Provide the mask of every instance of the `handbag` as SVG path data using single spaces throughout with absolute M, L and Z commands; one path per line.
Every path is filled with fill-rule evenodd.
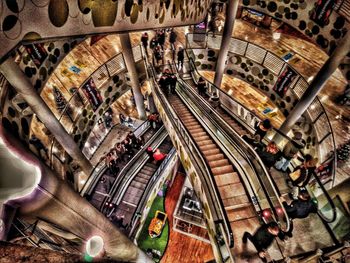
M 297 169 L 297 170 L 289 174 L 289 176 L 293 182 L 294 182 L 299 179 L 299 178 L 301 175 L 301 169 Z

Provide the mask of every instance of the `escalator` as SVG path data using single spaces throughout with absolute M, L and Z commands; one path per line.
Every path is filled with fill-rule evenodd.
M 95 168 L 94 172 L 91 177 L 91 183 L 87 189 L 84 194 L 92 205 L 98 209 L 100 209 L 108 196 L 109 196 L 109 192 L 114 184 L 119 181 L 121 177 L 125 167 L 129 167 L 130 163 L 134 162 L 137 159 L 133 158 L 131 160 L 127 159 L 121 160 L 118 164 L 119 174 L 113 174 L 110 168 L 108 168 L 104 162 L 100 164 Z M 151 128 L 148 122 L 144 122 L 144 129 L 142 124 L 139 129 L 136 129 L 134 133 L 137 137 L 141 137 L 147 146 L 151 142 L 153 137 L 155 133 L 155 130 Z M 142 148 L 138 151 L 133 148 L 134 157 L 138 155 Z
M 237 257 L 241 252 L 241 245 L 242 229 L 253 231 L 261 224 L 261 220 L 268 222 L 271 221 L 279 221 L 279 218 L 274 207 L 276 200 L 272 201 L 270 196 L 264 187 L 257 173 L 249 160 L 235 144 L 228 141 L 226 136 L 220 129 L 216 129 L 211 121 L 205 117 L 199 109 L 193 109 L 193 103 L 188 98 L 184 98 L 183 94 L 171 94 L 166 100 L 162 106 L 170 105 L 175 114 L 174 118 L 180 121 L 195 144 L 204 160 L 205 164 L 208 168 L 208 176 L 214 179 L 214 191 L 217 190 L 224 213 L 224 217 L 230 228 L 233 232 L 234 242 L 234 246 L 230 253 L 231 257 Z M 271 218 L 262 218 L 262 212 L 266 210 L 271 211 Z M 163 95 L 157 94 L 159 87 L 155 83 L 154 88 L 157 96 L 166 97 Z M 284 224 L 287 232 L 289 225 L 288 219 Z M 275 191 L 273 198 L 278 199 Z M 276 250 L 273 254 L 279 254 Z M 283 257 L 280 252 L 279 258 Z
M 137 166 L 139 166 L 139 170 L 125 175 L 125 178 L 130 178 L 130 180 L 125 180 L 125 184 L 120 185 L 120 188 L 116 190 L 111 203 L 115 205 L 115 209 L 113 209 L 108 213 L 108 217 L 124 217 L 124 224 L 128 224 L 129 227 L 132 221 L 133 217 L 142 197 L 145 193 L 145 190 L 150 182 L 157 169 L 160 167 L 161 163 L 155 163 L 154 161 L 150 160 L 147 154 L 142 155 L 146 158 L 146 160 L 143 165 L 137 162 Z M 172 147 L 171 140 L 167 136 L 158 147 L 162 153 L 168 154 Z
M 123 217 L 123 223 L 124 227 L 116 222 L 117 226 L 121 227 L 127 233 L 130 229 L 135 213 L 139 205 L 140 201 L 145 194 L 147 187 L 161 163 L 155 163 L 150 160 L 146 150 L 149 146 L 154 149 L 159 148 L 161 152 L 166 154 L 171 150 L 172 146 L 171 142 L 164 127 L 161 127 L 152 138 L 139 152 L 128 165 L 124 167 L 120 174 L 121 174 L 120 179 L 115 181 L 108 194 L 105 199 L 104 199 L 100 209 L 103 213 L 113 221 L 117 218 Z
M 243 105 L 238 102 L 224 91 L 218 88 L 212 83 L 203 77 L 207 83 L 209 89 L 209 93 L 216 93 L 220 99 L 220 106 L 215 108 L 215 110 L 226 123 L 234 129 L 241 136 L 248 133 L 254 133 L 255 129 L 254 127 L 256 122 L 261 121 L 255 114 L 251 112 Z M 328 203 L 329 207 L 327 212 L 322 212 L 320 205 L 319 207 L 318 214 L 324 222 L 331 223 L 335 221 L 336 217 L 336 208 L 334 203 L 321 181 L 314 173 L 312 178 L 308 187 L 307 186 L 308 191 L 317 203 L 323 204 Z M 183 81 L 187 83 L 191 87 L 193 91 L 196 89 L 196 83 L 201 76 L 196 67 L 191 53 L 185 50 L 186 58 L 185 67 L 186 71 L 179 72 L 175 66 L 171 68 L 175 69 Z M 287 196 L 291 189 L 286 185 L 286 174 L 273 169 L 271 172 L 273 183 L 279 189 L 277 189 L 281 196 Z M 277 133 L 284 138 L 285 143 L 291 139 L 276 129 L 274 129 L 273 133 Z M 209 96 L 205 98 L 209 106 Z M 334 159 L 333 162 L 333 173 L 335 172 L 334 165 Z M 333 161 L 326 160 L 324 163 L 328 163 Z M 291 163 L 290 170 L 294 169 Z M 211 112 L 214 109 L 210 109 Z

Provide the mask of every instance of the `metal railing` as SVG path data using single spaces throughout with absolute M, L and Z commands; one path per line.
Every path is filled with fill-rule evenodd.
M 299 75 L 293 82 L 290 89 L 293 95 L 298 98 L 302 96 L 309 86 L 308 82 L 290 65 L 282 59 L 262 47 L 251 43 L 244 40 L 232 37 L 230 44 L 229 53 L 236 54 L 250 59 L 271 71 L 276 77 L 288 66 Z M 336 145 L 333 130 L 328 116 L 318 96 L 309 107 L 307 113 L 315 129 L 315 134 L 318 140 L 319 156 L 320 162 L 323 163 L 328 160 L 330 155 L 333 155 L 333 161 L 332 180 L 334 185 L 336 169 Z M 248 109 L 225 92 L 217 88 L 208 81 L 210 90 L 212 88 L 220 93 L 220 102 L 230 111 L 241 118 L 252 128 L 252 124 L 261 119 Z M 205 43 L 193 42 L 193 33 L 186 35 L 186 46 L 190 60 L 192 59 L 195 77 L 201 74 L 199 74 L 194 63 L 196 59 L 193 49 L 204 49 L 209 48 L 218 49 L 221 42 L 219 34 L 215 39 L 207 35 Z M 273 129 L 267 136 L 272 139 L 277 132 L 284 137 L 282 145 L 285 145 L 289 139 L 286 135 L 280 133 L 277 129 Z

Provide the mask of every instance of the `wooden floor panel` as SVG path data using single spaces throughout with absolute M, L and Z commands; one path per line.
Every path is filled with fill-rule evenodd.
M 185 175 L 178 173 L 173 184 L 168 191 L 165 200 L 165 209 L 168 216 L 170 227 L 169 226 L 170 232 L 168 245 L 164 255 L 161 261 L 163 263 L 202 263 L 210 260 L 214 258 L 212 251 L 211 245 L 206 243 L 187 236 L 173 230 L 173 215 L 181 190 L 185 179 Z

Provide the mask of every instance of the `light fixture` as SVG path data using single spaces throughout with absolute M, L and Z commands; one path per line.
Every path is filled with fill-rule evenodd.
M 95 257 L 99 255 L 103 250 L 104 246 L 104 242 L 102 238 L 103 237 L 97 236 L 92 236 L 87 242 L 86 246 L 86 250 L 87 254 L 91 257 Z
M 281 36 L 281 33 L 279 32 L 274 32 L 272 35 L 273 39 L 275 40 L 279 40 Z
M 308 84 L 309 83 L 314 79 L 314 76 L 310 76 L 307 80 Z

